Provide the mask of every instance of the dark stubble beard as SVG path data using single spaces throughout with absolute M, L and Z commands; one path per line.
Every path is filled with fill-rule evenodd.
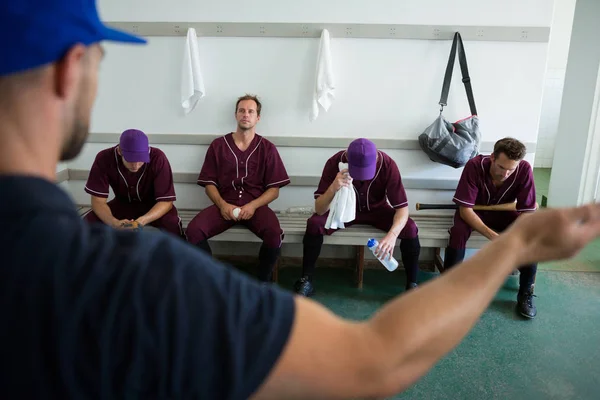
M 63 145 L 60 161 L 68 161 L 72 160 L 77 157 L 80 153 L 84 145 L 87 140 L 89 133 L 89 124 L 83 123 L 78 120 L 74 120 L 71 133 Z
M 60 161 L 68 161 L 72 160 L 78 156 L 87 140 L 89 133 L 89 118 L 85 119 L 84 117 L 83 102 L 83 96 L 85 93 L 87 85 L 83 85 L 81 92 L 75 106 L 72 123 L 65 128 L 70 130 L 69 135 L 66 136 L 61 153 Z

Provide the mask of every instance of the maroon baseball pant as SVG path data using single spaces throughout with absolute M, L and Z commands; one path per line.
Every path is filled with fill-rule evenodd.
M 444 262 L 444 271 L 463 261 L 465 254 L 466 245 L 472 233 L 473 229 L 462 218 L 458 210 L 454 217 L 454 225 L 449 229 L 450 237 L 449 244 L 446 250 Z M 475 211 L 477 215 L 481 218 L 482 222 L 490 228 L 499 233 L 507 229 L 521 214 L 515 211 Z M 520 287 L 527 288 L 534 284 L 537 269 L 537 264 L 528 264 L 520 267 Z
M 121 201 L 114 199 L 107 203 L 114 217 L 120 220 L 123 219 L 129 219 L 134 220 L 146 214 L 155 204 L 131 203 Z M 175 206 L 173 206 L 164 216 L 149 224 L 151 226 L 171 233 L 181 238 L 185 238 L 182 223 Z M 87 222 L 94 223 L 102 222 L 94 212 L 90 210 L 90 212 L 83 217 Z
M 219 209 L 215 204 L 205 209 L 195 216 L 188 226 L 186 232 L 188 241 L 210 254 L 213 254 L 207 240 L 223 232 L 237 224 L 241 224 L 245 226 L 258 237 L 264 241 L 259 252 L 258 279 L 265 282 L 272 281 L 273 271 L 279 257 L 282 243 L 284 237 L 284 233 L 280 226 L 278 218 L 275 214 L 268 206 L 264 206 L 257 208 L 252 218 L 248 220 L 234 221 L 236 220 L 224 220 Z
M 241 224 L 245 226 L 258 237 L 262 240 L 266 247 L 271 248 L 280 248 L 282 243 L 284 233 L 280 226 L 278 218 L 272 210 L 267 206 L 257 208 L 252 218 L 248 220 L 237 221 L 233 220 L 224 220 L 219 209 L 215 204 L 203 210 L 194 217 L 187 227 L 186 233 L 189 242 L 195 245 L 227 230 L 237 224 Z
M 323 242 L 323 236 L 333 234 L 337 229 L 326 229 L 325 226 L 329 212 L 322 215 L 315 214 L 307 220 L 307 225 L 306 232 L 303 239 L 303 261 L 302 276 L 312 280 L 317 260 L 320 254 Z M 418 261 L 420 253 L 420 245 L 418 237 L 418 229 L 414 221 L 409 217 L 407 222 L 399 236 L 401 240 L 400 247 L 402 259 L 406 274 L 407 283 L 416 283 L 418 271 Z M 396 209 L 389 207 L 382 207 L 368 212 L 360 212 L 356 214 L 355 220 L 343 224 L 347 227 L 357 224 L 361 224 L 370 225 L 387 233 L 392 227 Z M 365 245 L 368 239 L 369 238 L 365 238 Z

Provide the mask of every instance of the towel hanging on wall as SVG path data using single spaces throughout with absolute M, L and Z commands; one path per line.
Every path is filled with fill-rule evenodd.
M 312 109 L 309 117 L 311 122 L 315 120 L 319 114 L 319 106 L 321 106 L 326 113 L 328 111 L 335 97 L 335 86 L 333 72 L 330 42 L 330 36 L 328 30 L 324 29 L 321 36 L 317 61 L 315 84 L 313 95 L 313 100 Z
M 183 59 L 181 83 L 181 106 L 183 107 L 185 114 L 189 114 L 196 106 L 200 98 L 206 95 L 203 78 L 200 66 L 200 59 L 197 40 L 196 30 L 193 28 L 188 28 L 187 36 Z

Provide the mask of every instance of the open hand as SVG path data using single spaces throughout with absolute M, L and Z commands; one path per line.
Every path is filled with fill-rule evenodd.
M 504 240 L 510 241 L 514 240 L 515 246 L 520 249 L 519 260 L 520 264 L 566 259 L 574 256 L 591 241 L 600 235 L 600 204 L 592 204 L 574 208 L 552 209 L 543 209 L 530 214 L 525 214 L 519 217 L 505 233 Z

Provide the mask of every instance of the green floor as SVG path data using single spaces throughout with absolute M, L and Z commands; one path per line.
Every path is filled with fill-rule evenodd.
M 549 185 L 550 181 L 551 169 L 547 168 L 534 168 L 533 173 L 534 171 L 534 178 L 536 189 L 536 199 L 538 204 L 542 205 L 542 196 L 548 196 Z
M 600 274 L 588 273 L 541 271 L 536 280 L 538 316 L 534 321 L 523 320 L 513 312 L 518 286 L 517 278 L 511 277 L 467 338 L 413 387 L 402 395 L 395 397 L 401 399 L 600 399 L 600 363 Z M 404 286 L 403 273 L 389 273 L 383 270 L 366 270 L 363 291 L 354 288 L 352 271 L 343 269 L 317 269 L 315 280 L 317 293 L 314 298 L 340 316 L 354 320 L 367 319 L 387 301 L 401 293 Z M 300 273 L 300 268 L 285 268 L 280 271 L 280 285 L 290 289 Z M 421 274 L 421 281 L 431 278 L 434 274 Z
M 600 399 L 600 273 L 600 259 L 600 239 L 582 251 L 573 261 L 541 264 L 536 283 L 537 318 L 529 322 L 516 315 L 514 308 L 518 287 L 518 277 L 510 277 L 491 305 L 465 340 L 416 384 L 396 399 L 512 399 Z M 354 320 L 367 319 L 385 303 L 402 292 L 404 285 L 404 273 L 390 273 L 384 270 L 366 270 L 364 278 L 364 288 L 358 291 L 353 282 L 353 271 L 341 269 L 317 269 L 315 280 L 317 292 L 314 298 L 340 316 Z M 550 170 L 534 169 L 539 204 L 542 196 L 548 194 Z M 280 271 L 280 285 L 290 290 L 300 274 L 300 268 L 285 268 Z M 430 273 L 420 273 L 420 282 L 437 276 Z
M 600 241 L 595 241 L 572 261 L 541 264 L 536 280 L 535 299 L 539 315 L 533 320 L 525 320 L 517 315 L 514 310 L 518 286 L 518 276 L 510 277 L 469 335 L 425 376 L 406 392 L 393 398 L 398 399 L 459 399 L 476 400 L 499 399 L 523 400 L 540 399 L 600 399 L 600 272 Z M 365 271 L 363 290 L 358 290 L 353 282 L 354 274 L 351 269 L 317 268 L 315 279 L 317 293 L 313 298 L 340 316 L 352 320 L 366 320 L 385 303 L 404 291 L 404 271 L 390 273 L 383 269 Z M 301 272 L 300 267 L 282 268 L 279 274 L 279 285 L 290 290 Z M 548 193 L 549 171 L 535 169 L 535 176 L 540 198 Z M 419 279 L 421 283 L 438 275 L 421 272 Z

